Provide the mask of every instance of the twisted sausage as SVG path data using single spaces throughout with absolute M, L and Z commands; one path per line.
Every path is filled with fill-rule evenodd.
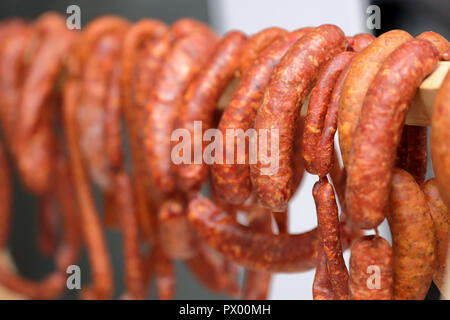
M 340 236 L 338 210 L 336 202 L 333 188 L 326 178 L 323 178 L 314 185 L 313 193 L 317 209 L 318 229 L 319 230 L 322 248 L 327 259 L 327 264 L 328 278 L 332 287 L 335 300 L 346 300 L 349 298 L 348 285 L 348 274 L 342 254 L 342 248 Z

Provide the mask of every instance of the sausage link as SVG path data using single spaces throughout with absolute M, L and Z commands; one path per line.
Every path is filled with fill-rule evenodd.
M 277 39 L 285 35 L 287 32 L 286 30 L 276 27 L 271 27 L 262 30 L 255 34 L 250 37 L 248 41 L 243 50 L 242 55 L 240 58 L 240 67 L 239 65 L 240 76 L 244 75 L 259 55 L 272 43 Z
M 249 270 L 246 271 L 242 297 L 247 300 L 263 300 L 267 299 L 271 280 L 271 274 L 267 272 Z M 266 209 L 259 206 L 260 205 L 254 204 L 248 214 L 249 228 L 257 232 L 272 234 L 272 221 L 270 212 Z M 286 233 L 288 230 L 280 230 L 279 226 L 279 233 Z M 287 212 L 280 214 L 276 214 L 287 217 Z M 287 229 L 287 225 L 284 225 Z
M 64 229 L 62 240 L 56 251 L 55 262 L 55 270 L 40 280 L 35 281 L 24 278 L 15 272 L 8 269 L 0 265 L 0 284 L 12 291 L 31 299 L 53 299 L 61 296 L 65 289 L 67 276 L 66 271 L 67 267 L 75 263 L 79 255 L 81 246 L 79 234 L 77 211 L 73 210 L 74 203 L 71 198 L 67 198 L 65 192 L 70 185 L 70 181 L 68 179 L 66 167 L 61 165 L 60 157 L 56 163 L 55 178 L 55 184 L 52 188 L 52 194 L 54 194 L 60 210 L 62 224 Z M 70 203 L 66 202 L 68 199 Z
M 86 295 L 106 299 L 111 297 L 113 289 L 112 271 L 109 261 L 109 257 L 104 237 L 98 215 L 91 192 L 88 178 L 84 165 L 83 156 L 80 149 L 78 131 L 76 123 L 76 114 L 81 84 L 79 75 L 76 67 L 78 63 L 72 55 L 69 61 L 69 76 L 64 87 L 64 94 L 63 115 L 65 131 L 68 145 L 71 172 L 75 186 L 76 195 L 80 208 L 80 213 L 81 225 L 91 264 L 94 286 L 94 291 L 88 289 Z M 92 22 L 94 27 L 102 21 L 97 20 Z
M 110 190 L 112 191 L 104 191 L 102 195 L 102 202 L 103 210 L 104 214 L 102 219 L 103 223 L 106 228 L 115 228 L 119 227 L 119 215 L 117 211 L 116 197 L 115 190 Z
M 272 212 L 272 216 L 274 219 L 276 223 L 278 231 L 279 234 L 286 233 L 290 232 L 289 231 L 289 211 L 287 210 L 283 212 Z
M 325 117 L 321 136 L 320 137 L 318 143 L 316 159 L 316 165 L 318 176 L 324 176 L 328 173 L 333 170 L 333 167 L 338 165 L 336 158 L 336 153 L 334 147 L 334 137 L 337 129 L 339 106 L 339 101 L 344 83 L 351 66 L 351 63 L 356 55 L 353 55 L 344 68 L 337 79 L 332 92 L 329 105 Z
M 195 33 L 177 40 L 168 53 L 153 87 L 150 99 L 145 107 L 146 111 L 143 134 L 144 144 L 147 155 L 147 169 L 151 175 L 152 183 L 162 195 L 167 195 L 175 191 L 175 174 L 171 159 L 171 136 L 178 113 L 178 106 L 189 84 L 205 63 L 217 41 L 217 37 L 207 33 Z
M 170 29 L 172 36 L 175 41 L 187 36 L 191 35 L 195 33 L 200 33 L 213 38 L 217 36 L 212 29 L 208 25 L 204 23 L 191 18 L 183 18 L 178 20 L 173 23 Z
M 217 45 L 207 62 L 191 84 L 184 95 L 184 102 L 181 104 L 179 114 L 179 127 L 187 129 L 192 137 L 194 136 L 194 121 L 200 121 L 202 128 L 202 136 L 205 131 L 212 127 L 213 116 L 216 105 L 221 95 L 232 78 L 239 65 L 239 57 L 240 57 L 247 38 L 244 34 L 238 31 L 232 31 L 223 37 Z M 190 158 L 191 162 L 186 164 L 182 163 L 177 166 L 177 176 L 181 189 L 188 193 L 199 191 L 207 178 L 209 167 L 203 161 L 199 164 L 194 161 L 197 156 L 193 154 L 197 148 L 195 148 L 195 139 L 191 139 L 191 154 Z M 201 150 L 203 155 L 205 144 Z
M 330 280 L 329 279 L 327 265 L 327 258 L 322 248 L 320 248 L 318 253 L 319 259 L 313 283 L 313 300 L 335 300 L 335 298 Z
M 358 53 L 362 51 L 372 43 L 376 38 L 374 35 L 366 33 L 360 33 L 362 34 L 358 34 L 351 37 L 347 37 L 347 50 L 352 51 Z
M 405 125 L 403 129 L 402 135 L 397 152 L 396 167 L 403 169 L 412 174 L 418 184 L 422 184 L 425 180 L 427 168 L 428 153 L 427 140 L 427 127 Z
M 80 254 L 82 243 L 82 238 L 79 212 L 79 205 L 75 196 L 74 198 L 75 190 L 73 180 L 70 170 L 69 161 L 67 158 L 60 153 L 56 160 L 55 180 L 53 188 L 57 206 L 61 215 L 61 219 L 63 226 L 71 226 L 64 229 L 64 232 L 62 236 L 62 246 L 59 246 L 56 258 L 56 267 L 66 273 L 67 267 L 77 261 Z
M 392 300 L 394 296 L 393 293 L 393 251 L 390 245 L 385 239 L 378 236 L 370 235 L 372 236 L 364 236 L 355 242 L 351 249 L 349 286 L 351 299 L 356 300 Z
M 341 29 L 333 25 L 323 25 L 316 28 L 301 38 L 290 48 L 274 71 L 264 95 L 263 101 L 258 110 L 255 120 L 255 126 L 259 140 L 266 136 L 268 141 L 265 146 L 261 143 L 257 164 L 251 166 L 251 179 L 259 201 L 273 211 L 283 211 L 292 195 L 293 191 L 292 150 L 293 149 L 294 135 L 300 114 L 299 110 L 316 80 L 319 69 L 334 56 L 345 49 L 345 37 Z M 272 139 L 279 138 L 279 152 L 272 150 Z M 273 156 L 272 151 L 279 163 L 271 163 L 268 169 L 264 164 L 269 162 L 269 157 Z M 274 131 L 274 137 L 267 137 L 267 131 Z
M 124 157 L 122 149 L 121 122 L 120 87 L 120 68 L 116 65 L 113 69 L 106 98 L 104 114 L 104 135 L 103 139 L 104 149 L 104 156 L 108 165 L 107 171 L 109 176 L 111 176 L 111 184 L 107 189 L 103 190 L 104 210 L 104 219 L 106 226 L 115 227 L 119 226 L 119 221 L 116 203 L 116 198 L 122 196 L 115 194 L 120 191 L 116 190 L 116 174 L 121 171 L 124 165 Z
M 222 256 L 213 251 L 204 244 L 200 244 L 198 251 L 196 256 L 185 261 L 186 265 L 194 278 L 198 281 L 210 291 L 219 293 L 223 292 L 228 294 L 233 297 L 237 297 L 240 292 L 240 289 L 238 281 L 238 271 L 237 267 Z
M 40 195 L 49 190 L 54 156 L 54 138 L 52 124 L 52 114 L 55 107 L 55 97 L 54 88 L 64 60 L 74 43 L 77 34 L 66 29 L 63 17 L 55 14 L 45 14 L 40 17 L 33 28 L 33 35 L 28 45 L 29 55 L 27 66 L 28 66 L 23 82 L 16 130 L 17 166 L 21 179 L 29 190 Z
M 37 213 L 38 217 L 37 221 L 38 233 L 38 248 L 41 253 L 46 256 L 51 256 L 55 251 L 57 243 L 57 228 L 55 200 L 53 192 L 48 192 L 39 198 L 38 211 Z
M 187 259 L 192 257 L 196 254 L 197 248 L 196 239 L 187 217 L 185 204 L 181 200 L 175 199 L 170 199 L 163 203 L 158 214 L 158 235 L 161 248 L 168 257 L 172 259 Z
M 419 186 L 411 175 L 402 169 L 394 169 L 390 199 L 390 211 L 388 217 L 389 224 L 392 236 L 394 255 L 394 299 L 415 299 L 424 299 L 429 289 L 432 280 L 436 265 L 436 238 L 432 218 L 424 195 Z
M 302 138 L 303 148 L 302 152 L 305 169 L 312 174 L 318 174 L 318 170 L 317 166 L 321 162 L 316 160 L 316 155 L 322 151 L 318 147 L 321 137 L 324 133 L 324 121 L 330 107 L 333 94 L 333 89 L 341 73 L 350 62 L 355 53 L 348 52 L 342 52 L 331 59 L 321 70 L 314 88 L 312 89 L 305 120 L 305 125 Z M 322 171 L 320 176 L 324 176 Z M 331 135 L 334 139 L 334 134 Z
M 210 246 L 231 260 L 251 269 L 270 272 L 297 272 L 311 269 L 315 267 L 317 262 L 317 250 L 319 242 L 317 229 L 304 233 L 295 235 L 285 234 L 277 235 L 255 232 L 248 228 L 240 225 L 208 199 L 198 196 L 189 203 L 189 218 L 201 238 Z M 348 247 L 349 243 L 344 243 L 344 249 Z M 347 236 L 340 235 L 344 238 Z
M 218 127 L 223 136 L 223 143 L 226 147 L 226 156 L 234 161 L 230 164 L 225 159 L 220 163 L 214 163 L 212 167 L 212 179 L 214 186 L 221 198 L 232 204 L 241 204 L 250 196 L 252 189 L 250 178 L 249 159 L 249 149 L 245 143 L 245 160 L 238 162 L 238 157 L 235 153 L 239 146 L 246 142 L 246 138 L 239 135 L 236 138 L 232 136 L 232 143 L 229 149 L 227 142 L 231 138 L 226 134 L 227 129 L 234 130 L 241 130 L 245 133 L 248 129 L 253 128 L 256 113 L 273 70 L 280 61 L 289 48 L 289 47 L 310 30 L 305 28 L 290 33 L 276 40 L 266 49 L 258 57 L 247 72 L 243 74 L 238 86 L 233 94 L 229 104 L 223 114 Z
M 329 278 L 329 273 L 327 263 L 328 258 L 324 250 L 324 245 L 323 238 L 320 236 L 318 252 L 318 262 L 314 279 L 313 284 L 313 300 L 334 300 L 335 296 L 332 285 Z M 318 192 L 324 181 L 320 180 L 314 184 L 312 193 L 315 200 L 318 199 Z
M 155 258 L 155 272 L 157 293 L 159 300 L 170 300 L 174 298 L 175 294 L 175 271 L 173 262 L 165 255 L 163 251 L 160 247 L 157 247 L 153 250 L 156 250 L 154 260 Z
M 444 286 L 444 280 L 447 264 L 447 256 L 450 237 L 450 214 L 448 209 L 443 202 L 439 194 L 439 191 L 437 187 L 436 181 L 434 178 L 425 182 L 421 187 L 429 207 L 432 220 L 434 225 L 437 242 L 437 250 L 436 254 L 437 258 L 437 266 L 432 279 L 442 293 L 443 292 Z
M 171 44 L 171 35 L 167 26 L 158 20 L 144 19 L 130 27 L 123 39 L 121 83 L 121 102 L 128 131 L 133 177 L 132 175 L 134 193 L 139 224 L 147 242 L 154 243 L 155 227 L 152 218 L 152 207 L 148 190 L 152 189 L 149 177 L 146 170 L 146 155 L 142 148 L 143 140 L 142 136 L 146 103 L 150 97 L 151 88 L 156 80 L 156 75 Z
M 3 136 L 5 140 L 6 148 L 13 154 L 17 146 L 15 140 L 16 126 L 20 112 L 19 111 L 21 91 L 26 69 L 23 59 L 27 50 L 29 41 L 32 33 L 30 27 L 24 24 L 20 24 L 10 28 L 7 33 L 4 29 L 1 36 L 0 55 L 0 117 Z
M 4 144 L 0 141 L 0 202 L 0 249 L 3 249 L 7 244 L 8 240 L 11 221 L 12 190 L 12 186 L 10 169 Z
M 436 49 L 427 41 L 414 39 L 405 43 L 395 50 L 386 60 L 380 69 L 367 93 L 361 112 L 359 123 L 356 129 L 352 147 L 349 157 L 346 197 L 347 210 L 351 221 L 355 222 L 360 227 L 366 229 L 374 228 L 384 220 L 386 214 L 392 175 L 392 171 L 395 161 L 396 152 L 407 112 L 416 91 L 423 79 L 433 70 L 437 63 L 438 57 Z
M 118 60 L 121 48 L 121 35 L 108 33 L 101 36 L 94 47 L 91 55 L 86 61 L 82 78 L 82 85 L 79 106 L 77 110 L 77 122 L 79 127 L 80 137 L 80 146 L 92 179 L 102 190 L 112 190 L 113 178 L 112 164 L 108 156 L 106 129 L 106 123 L 108 116 L 108 98 L 111 85 L 115 67 Z
M 293 194 L 298 191 L 303 178 L 305 172 L 305 168 L 302 153 L 303 153 L 302 142 L 301 138 L 294 141 L 293 152 L 292 167 L 294 172 L 293 173 Z M 305 121 L 305 116 L 300 116 L 297 126 L 295 137 L 301 137 L 303 136 Z
M 348 274 L 342 254 L 342 248 L 340 236 L 338 210 L 332 185 L 328 181 L 325 176 L 314 185 L 313 193 L 317 209 L 318 228 L 321 240 L 322 248 L 327 258 L 327 263 L 328 277 L 333 289 L 334 298 L 337 300 L 348 300 L 349 296 L 348 287 Z
M 317 231 L 315 230 L 299 235 L 276 235 L 264 233 L 258 233 L 240 225 L 208 199 L 199 196 L 190 202 L 189 207 L 189 218 L 201 238 L 208 243 L 208 245 L 231 260 L 251 269 L 270 272 L 297 272 L 309 269 L 315 267 L 317 259 L 317 248 L 318 242 Z
M 344 83 L 344 85 L 339 103 L 338 127 L 340 148 L 345 168 L 348 168 L 348 159 L 353 139 L 354 133 L 359 121 L 361 109 L 368 89 L 384 61 L 395 49 L 405 42 L 413 38 L 408 33 L 400 30 L 395 30 L 384 33 L 375 40 L 354 59 Z
M 415 38 L 418 39 L 427 40 L 433 43 L 434 47 L 435 46 L 439 53 L 440 60 L 446 61 L 450 61 L 450 42 L 445 38 L 441 35 L 435 32 L 429 31 L 427 31 L 422 33 L 418 36 Z
M 143 282 L 143 267 L 140 252 L 137 220 L 133 198 L 133 193 L 129 178 L 125 172 L 120 172 L 115 175 L 115 191 L 117 207 L 120 213 L 119 216 L 121 229 L 123 234 L 123 242 L 125 273 L 126 296 L 127 295 L 134 299 L 144 299 L 146 294 L 144 290 Z
M 450 142 L 450 133 L 448 129 L 450 126 L 450 72 L 448 72 L 437 94 L 433 110 L 431 128 L 431 137 L 430 142 L 433 167 L 436 177 L 436 182 L 438 186 L 440 195 L 447 207 L 450 207 Z

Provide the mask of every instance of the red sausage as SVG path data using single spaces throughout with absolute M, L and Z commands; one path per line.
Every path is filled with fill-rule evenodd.
M 297 41 L 288 51 L 274 71 L 264 95 L 263 101 L 258 110 L 255 122 L 255 127 L 260 141 L 267 136 L 267 144 L 261 143 L 259 150 L 259 158 L 256 164 L 251 166 L 251 178 L 259 201 L 265 206 L 274 211 L 283 211 L 293 193 L 292 153 L 295 129 L 298 124 L 300 106 L 302 105 L 313 85 L 320 68 L 337 53 L 342 52 L 345 48 L 345 37 L 342 31 L 338 27 L 331 25 L 323 25 L 316 28 Z M 273 132 L 274 137 L 268 137 L 268 132 Z M 279 141 L 277 153 L 277 137 Z M 272 155 L 276 158 L 271 160 Z
M 228 84 L 232 80 L 233 76 L 239 65 L 239 58 L 246 42 L 247 38 L 244 34 L 238 31 L 232 31 L 223 37 L 208 60 L 194 80 L 189 86 L 184 96 L 184 100 L 180 107 L 178 124 L 180 128 L 184 128 L 188 130 L 192 138 L 194 135 L 194 121 L 200 121 L 202 125 L 202 137 L 204 132 L 213 126 L 213 116 L 218 100 Z M 182 190 L 188 193 L 199 191 L 203 184 L 207 178 L 209 166 L 203 161 L 203 152 L 206 146 L 204 144 L 201 150 L 202 162 L 198 164 L 194 162 L 196 157 L 193 153 L 196 151 L 194 144 L 195 139 L 191 138 L 191 156 L 187 157 L 192 161 L 187 164 L 182 163 L 177 166 L 177 170 L 178 182 Z
M 253 127 L 256 113 L 273 70 L 278 64 L 287 51 L 298 39 L 311 30 L 311 28 L 305 28 L 290 33 L 282 37 L 275 41 L 261 53 L 246 73 L 242 77 L 239 84 L 232 97 L 228 106 L 225 110 L 218 127 L 223 136 L 223 145 L 227 147 L 227 129 L 240 130 L 244 132 Z M 227 163 L 226 158 L 223 159 L 222 164 L 216 163 L 212 165 L 212 179 L 214 186 L 221 198 L 232 204 L 241 204 L 250 196 L 252 189 L 250 178 L 249 157 L 249 146 L 246 138 L 239 135 L 235 138 L 233 137 L 231 148 L 226 147 L 226 157 L 234 161 L 231 163 Z M 238 161 L 237 152 L 238 146 L 243 144 L 245 142 L 245 152 L 241 153 L 246 156 L 240 161 Z

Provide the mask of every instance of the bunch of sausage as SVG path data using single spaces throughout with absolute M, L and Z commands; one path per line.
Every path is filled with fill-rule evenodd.
M 425 32 L 415 38 L 403 31 L 393 30 L 376 38 L 366 33 L 348 37 L 334 24 L 288 31 L 274 27 L 249 36 L 234 30 L 220 38 L 206 25 L 192 19 L 181 19 L 169 26 L 157 20 L 145 19 L 132 24 L 120 17 L 106 16 L 95 19 L 80 32 L 67 29 L 64 17 L 48 12 L 32 23 L 15 18 L 0 23 L 0 120 L 2 136 L 0 147 L 0 248 L 7 250 L 11 216 L 11 173 L 14 168 L 24 187 L 39 199 L 37 248 L 44 254 L 55 258 L 55 270 L 39 282 L 27 279 L 0 264 L 0 285 L 29 298 L 57 298 L 65 291 L 68 266 L 77 263 L 82 246 L 86 246 L 91 268 L 92 286 L 83 285 L 81 296 L 87 299 L 110 299 L 114 294 L 113 274 L 103 228 L 119 228 L 123 235 L 125 291 L 120 298 L 144 299 L 153 281 L 160 299 L 171 299 L 175 293 L 174 260 L 183 261 L 195 278 L 210 290 L 248 299 L 266 299 L 273 272 L 298 272 L 316 268 L 313 289 L 314 299 L 424 299 L 432 280 L 442 290 L 449 241 L 450 171 L 450 72 L 439 91 L 432 116 L 431 149 L 436 178 L 424 182 L 427 165 L 427 128 L 404 125 L 407 111 L 422 80 L 434 70 L 439 60 L 450 60 L 450 42 L 435 32 Z M 235 147 L 212 165 L 196 162 L 176 164 L 170 159 L 175 144 L 170 138 L 175 129 L 183 128 L 195 136 L 194 121 L 202 121 L 202 134 L 212 127 L 221 130 L 224 144 L 231 138 Z M 300 185 L 305 170 L 319 178 L 313 189 L 318 221 L 317 229 L 301 234 L 289 234 L 287 204 Z M 264 174 L 268 161 L 263 157 L 250 164 L 249 137 L 227 137 L 228 129 L 249 130 L 278 129 L 278 170 L 272 174 Z M 393 247 L 377 233 L 377 226 L 387 217 L 392 234 Z M 100 216 L 93 194 L 94 187 L 102 196 L 104 216 Z M 271 135 L 258 154 L 271 155 Z M 351 247 L 349 272 L 341 253 Z M 241 265 L 247 271 L 243 285 L 237 280 Z M 309 99 L 306 118 L 300 115 L 301 107 Z M 340 152 L 334 148 L 334 136 L 338 129 Z M 370 282 L 373 267 L 378 271 L 379 281 Z M 364 236 L 363 230 L 375 230 L 375 235 Z M 237 221 L 241 214 L 246 225 Z M 209 196 L 200 195 L 205 188 Z M 244 142 L 245 150 L 237 149 Z

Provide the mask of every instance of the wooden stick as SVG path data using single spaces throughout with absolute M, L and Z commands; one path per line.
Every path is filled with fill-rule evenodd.
M 450 61 L 441 61 L 433 73 L 428 76 L 422 83 L 413 101 L 406 119 L 406 124 L 422 126 L 429 126 L 431 123 L 431 117 L 435 99 L 438 91 L 447 73 L 450 69 Z

